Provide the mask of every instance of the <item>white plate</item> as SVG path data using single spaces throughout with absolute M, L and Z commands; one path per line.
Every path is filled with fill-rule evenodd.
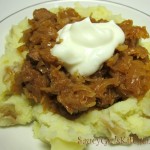
M 45 144 L 44 144 L 38 140 L 34 139 L 32 131 L 31 126 L 26 127 L 20 126 L 22 127 L 16 126 L 18 127 L 0 128 L 0 150 L 47 150 L 51 148 Z M 4 49 L 5 43 L 5 38 L 9 31 L 12 25 L 16 24 L 20 21 L 26 17 L 27 17 L 31 18 L 33 10 L 44 7 L 49 9 L 52 8 L 60 6 L 73 6 L 73 3 L 77 1 L 78 0 L 70 1 L 55 1 L 57 0 L 50 2 L 45 2 L 38 4 L 33 5 L 23 9 L 19 11 L 12 14 L 6 18 L 0 21 L 0 54 L 1 56 L 4 52 L 5 48 Z M 129 19 L 133 19 L 135 24 L 144 26 L 143 25 L 147 26 L 148 31 L 150 32 L 150 23 L 149 25 L 150 20 L 150 16 L 136 9 L 122 5 L 111 2 L 101 1 L 86 0 L 86 1 L 79 0 L 82 5 L 87 6 L 95 6 L 100 5 L 105 6 L 114 13 L 118 14 L 122 14 L 123 17 Z M 88 150 L 96 150 L 100 149 L 107 150 L 111 149 L 112 150 L 120 150 L 118 149 L 125 150 L 149 150 L 149 147 L 150 141 L 140 144 L 141 143 L 134 144 L 130 146 L 121 146 L 123 145 L 115 146 L 111 146 L 106 142 L 108 141 L 101 140 L 101 141 L 98 145 L 97 143 L 89 146 Z

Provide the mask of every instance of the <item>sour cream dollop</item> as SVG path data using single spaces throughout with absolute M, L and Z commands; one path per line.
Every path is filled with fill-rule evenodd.
M 57 40 L 62 39 L 62 41 L 60 44 L 56 44 L 51 51 L 52 55 L 56 56 L 58 59 L 64 62 L 64 66 L 67 70 L 69 72 L 72 74 L 79 74 L 83 76 L 87 76 L 91 75 L 97 71 L 102 65 L 102 64 L 112 56 L 114 52 L 116 47 L 120 44 L 124 42 L 125 38 L 124 32 L 122 30 L 114 21 L 112 21 L 105 23 L 92 23 L 89 18 L 84 19 L 84 20 L 70 24 L 68 24 L 58 31 L 58 36 Z

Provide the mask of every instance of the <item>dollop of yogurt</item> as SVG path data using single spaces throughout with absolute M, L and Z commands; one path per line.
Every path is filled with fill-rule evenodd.
M 112 56 L 113 56 L 115 49 L 118 45 L 124 42 L 125 38 L 124 32 L 122 30 L 114 21 L 112 21 L 105 23 L 92 23 L 89 18 L 84 19 L 84 20 L 70 24 L 68 24 L 58 31 L 58 36 L 57 41 L 62 40 L 61 44 L 56 44 L 52 49 L 51 51 L 52 55 L 56 56 L 58 59 L 64 62 L 64 66 L 67 70 L 69 72 L 72 74 L 79 74 L 83 76 L 87 76 L 91 75 L 97 71 L 102 65 L 102 64 Z

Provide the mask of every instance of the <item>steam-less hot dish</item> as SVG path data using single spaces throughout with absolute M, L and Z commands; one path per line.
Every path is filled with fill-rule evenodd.
M 150 88 L 150 61 L 149 57 L 150 43 L 143 40 L 149 38 L 149 34 L 145 26 L 141 26 L 135 25 L 133 20 L 129 19 L 124 19 L 119 15 L 114 15 L 106 8 L 102 6 L 86 7 L 76 4 L 74 8 L 68 7 L 62 7 L 49 10 L 45 8 L 36 9 L 33 13 L 33 18 L 29 19 L 25 19 L 17 25 L 13 26 L 9 34 L 6 39 L 6 49 L 5 53 L 0 60 L 0 78 L 1 82 L 0 101 L 0 126 L 10 126 L 20 124 L 27 124 L 33 122 L 33 128 L 35 136 L 45 142 L 50 144 L 52 150 L 62 149 L 66 150 L 73 149 L 79 150 L 85 148 L 88 143 L 84 142 L 84 139 L 92 139 L 101 137 L 105 137 L 109 139 L 116 137 L 123 137 L 136 136 L 140 139 L 146 138 L 150 136 L 150 96 L 149 92 Z

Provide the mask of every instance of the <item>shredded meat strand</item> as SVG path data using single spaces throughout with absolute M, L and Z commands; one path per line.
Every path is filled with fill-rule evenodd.
M 145 27 L 134 26 L 132 20 L 126 20 L 118 25 L 121 27 L 125 34 L 125 42 L 117 47 L 113 56 L 103 64 L 103 67 L 89 77 L 73 76 L 68 73 L 63 66 L 63 62 L 61 62 L 55 57 L 51 55 L 50 50 L 56 43 L 57 36 L 58 36 L 57 32 L 67 24 L 79 21 L 83 19 L 73 8 L 62 9 L 61 8 L 57 15 L 43 8 L 34 11 L 33 15 L 33 19 L 29 20 L 30 28 L 24 32 L 22 39 L 21 39 L 25 44 L 19 48 L 22 51 L 28 48 L 28 53 L 23 65 L 21 71 L 16 74 L 15 81 L 12 88 L 12 91 L 17 94 L 23 93 L 30 99 L 37 103 L 41 103 L 45 109 L 49 108 L 55 112 L 57 112 L 65 116 L 77 114 L 95 108 L 103 109 L 108 107 L 119 101 L 124 100 L 129 97 L 134 97 L 139 98 L 143 97 L 150 88 L 150 61 L 148 57 L 148 51 L 144 48 L 138 45 L 139 38 L 148 38 L 149 36 Z M 91 22 L 108 22 L 102 19 L 97 21 L 93 18 L 91 18 Z

